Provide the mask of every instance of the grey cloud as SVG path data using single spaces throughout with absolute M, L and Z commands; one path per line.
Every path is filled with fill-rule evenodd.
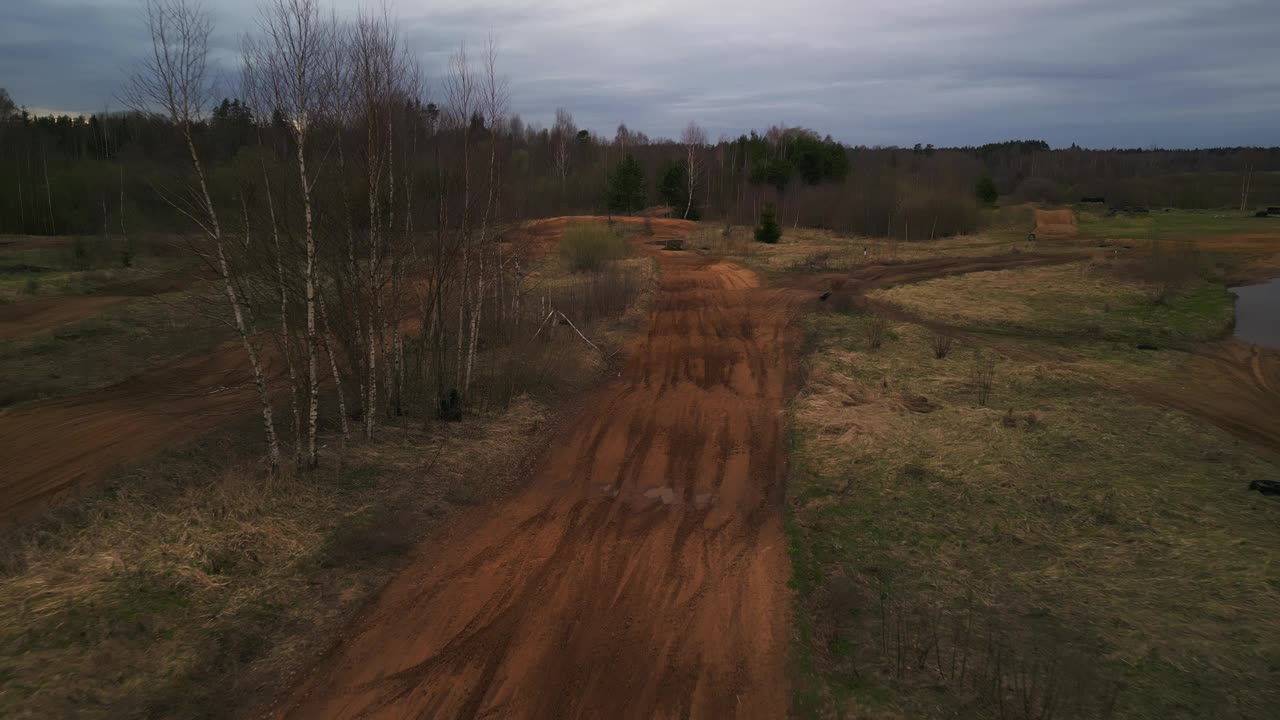
M 609 134 L 620 121 L 653 135 L 675 136 L 690 119 L 702 123 L 714 137 L 778 123 L 807 125 L 851 143 L 946 145 L 1038 136 L 1060 146 L 1074 141 L 1091 146 L 1280 144 L 1279 10 L 1273 0 L 992 0 L 981 4 L 926 0 L 855 4 L 836 0 L 797 0 L 787 5 L 765 0 L 652 0 L 641 2 L 570 0 L 442 0 L 429 3 L 401 0 L 397 12 L 406 40 L 429 72 L 438 71 L 461 39 L 477 44 L 491 31 L 500 37 L 503 70 L 510 76 L 513 106 L 527 121 L 548 124 L 556 106 L 568 107 L 580 125 Z M 0 80 L 19 101 L 35 106 L 88 110 L 102 107 L 123 78 L 122 68 L 145 47 L 135 4 L 127 0 L 7 0 L 0 9 Z M 220 24 L 214 56 L 234 65 L 236 37 L 253 26 L 253 0 L 225 0 L 212 5 Z M 338 0 L 338 14 L 354 13 L 355 0 Z

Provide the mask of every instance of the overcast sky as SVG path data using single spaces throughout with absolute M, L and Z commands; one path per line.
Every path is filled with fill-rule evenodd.
M 392 4 L 405 38 L 429 73 L 438 73 L 449 53 L 465 38 L 478 47 L 490 30 L 499 37 L 502 69 L 511 81 L 513 108 L 529 122 L 548 125 L 556 107 L 570 109 L 579 125 L 611 136 L 619 121 L 653 136 L 674 136 L 691 120 L 702 124 L 712 138 L 779 123 L 808 126 L 850 144 L 974 144 L 1016 138 L 1042 138 L 1055 147 L 1077 142 L 1088 147 L 1280 145 L 1280 0 L 602 0 L 400 0 Z M 41 109 L 88 112 L 110 106 L 131 61 L 147 49 L 140 18 L 141 0 L 0 0 L 0 82 L 19 104 Z M 234 68 L 238 36 L 256 25 L 255 0 L 206 0 L 216 19 L 215 58 L 227 71 Z M 332 0 L 339 16 L 354 14 L 359 0 Z

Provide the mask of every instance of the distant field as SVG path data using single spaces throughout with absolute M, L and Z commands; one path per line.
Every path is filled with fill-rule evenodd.
M 1227 235 L 1274 234 L 1280 247 L 1280 217 L 1256 218 L 1252 212 L 1244 213 L 1237 210 L 1165 210 L 1152 207 L 1148 214 L 1130 214 L 1120 213 L 1108 217 L 1105 211 L 1077 210 L 1077 216 L 1082 234 L 1111 238 L 1160 239 L 1180 240 L 1219 237 Z
M 140 241 L 134 244 L 127 268 L 124 262 L 125 246 L 121 240 L 109 241 L 99 238 L 17 236 L 0 236 L 0 303 L 12 303 L 41 298 L 102 292 L 178 270 L 191 265 L 191 256 L 165 243 L 148 241 Z

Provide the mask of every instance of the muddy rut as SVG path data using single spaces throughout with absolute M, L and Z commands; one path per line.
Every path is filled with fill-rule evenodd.
M 797 317 L 827 287 L 849 292 L 945 274 L 1062 260 L 1048 257 L 963 258 L 893 266 L 867 266 L 848 276 L 813 278 L 788 288 L 762 288 L 754 273 L 731 264 L 659 250 L 663 278 L 646 336 L 632 343 L 620 375 L 590 401 L 547 452 L 526 489 L 506 503 L 462 516 L 420 549 L 411 564 L 356 621 L 345 640 L 317 666 L 275 713 L 282 718 L 671 718 L 778 718 L 787 716 L 789 699 L 786 663 L 789 620 L 788 562 L 782 525 L 785 469 L 784 410 L 798 338 Z
M 784 463 L 783 412 L 795 342 L 795 294 L 761 288 L 753 273 L 733 265 L 676 254 L 663 259 L 663 278 L 646 336 L 632 343 L 620 375 L 592 399 L 546 453 L 526 490 L 502 505 L 459 518 L 426 547 L 359 620 L 344 644 L 305 681 L 279 711 L 281 717 L 440 717 L 542 718 L 783 717 L 787 712 L 788 565 L 782 522 Z

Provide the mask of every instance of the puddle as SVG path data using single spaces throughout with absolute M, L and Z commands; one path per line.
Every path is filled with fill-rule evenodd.
M 1234 288 L 1229 290 L 1236 295 L 1234 336 L 1241 341 L 1262 346 L 1280 349 L 1280 277 L 1265 283 Z

